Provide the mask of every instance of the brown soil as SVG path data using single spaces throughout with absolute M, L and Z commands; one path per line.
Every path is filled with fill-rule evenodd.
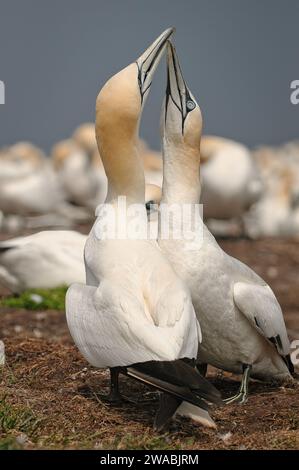
M 115 406 L 109 405 L 102 396 L 108 391 L 109 374 L 89 366 L 74 346 L 67 329 L 64 313 L 55 311 L 37 312 L 1 309 L 0 337 L 5 339 L 7 363 L 0 373 L 0 400 L 4 395 L 7 408 L 15 411 L 30 410 L 32 427 L 22 421 L 1 432 L 1 418 L 0 423 L 0 443 L 16 437 L 17 441 L 11 445 L 26 448 L 96 448 L 197 449 L 299 449 L 299 397 L 297 385 L 278 387 L 252 382 L 250 386 L 250 397 L 245 405 L 234 404 L 210 409 L 218 427 L 217 431 L 207 429 L 181 418 L 174 422 L 167 433 L 157 434 L 152 429 L 153 418 L 157 407 L 157 394 L 143 386 L 124 377 L 120 380 L 123 394 L 134 401 Z M 282 240 L 266 240 L 253 242 L 246 240 L 227 240 L 220 242 L 227 252 L 246 262 L 268 281 L 281 303 L 290 335 L 294 339 L 299 337 L 299 301 L 298 288 L 299 242 Z M 238 378 L 227 374 L 219 376 L 219 372 L 211 369 L 209 373 L 210 378 L 226 397 L 232 395 L 238 388 Z

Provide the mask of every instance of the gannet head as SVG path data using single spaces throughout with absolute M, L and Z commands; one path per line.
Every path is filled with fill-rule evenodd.
M 183 76 L 176 51 L 172 43 L 168 40 L 167 55 L 167 85 L 165 98 L 162 109 L 161 120 L 161 132 L 164 140 L 180 147 L 187 146 L 192 150 L 199 152 L 202 129 L 202 117 L 200 108 L 191 92 L 187 86 Z
M 130 138 L 135 137 L 138 130 L 141 111 L 150 89 L 154 73 L 165 49 L 167 41 L 173 32 L 173 28 L 169 28 L 160 35 L 146 50 L 136 61 L 125 68 L 109 79 L 101 90 L 97 98 L 96 109 L 96 133 L 101 155 L 101 147 L 103 145 L 103 138 L 108 136 L 107 130 L 112 128 L 118 132 L 118 141 L 121 137 Z
M 69 160 L 73 155 L 78 153 L 83 154 L 83 152 L 75 142 L 71 139 L 67 139 L 58 142 L 54 145 L 51 152 L 51 156 L 53 163 L 54 168 L 58 171 L 63 168 L 67 160 Z
M 145 52 L 133 63 L 112 77 L 104 86 L 97 97 L 96 108 L 96 135 L 99 151 L 108 180 L 108 187 L 107 200 L 114 200 L 117 195 L 126 195 L 130 202 L 137 201 L 144 203 L 144 174 L 142 162 L 140 156 L 138 135 L 140 118 L 145 101 L 150 89 L 154 73 L 165 49 L 168 39 L 173 32 L 173 28 L 169 28 L 161 34 Z
M 46 162 L 46 158 L 42 150 L 27 142 L 21 142 L 3 150 L 0 155 L 0 163 L 1 167 L 0 172 L 0 176 L 3 181 L 13 178 L 23 178 L 31 175 L 40 170 Z
M 93 153 L 97 150 L 97 146 L 95 134 L 95 127 L 94 123 L 85 123 L 81 125 L 74 131 L 73 136 L 74 141 L 77 143 L 80 148 L 81 148 L 91 157 Z
M 162 190 L 159 186 L 152 184 L 146 184 L 145 189 L 145 200 L 146 208 L 148 212 L 151 210 L 151 206 L 155 206 L 153 205 L 159 206 L 161 202 L 162 196 Z

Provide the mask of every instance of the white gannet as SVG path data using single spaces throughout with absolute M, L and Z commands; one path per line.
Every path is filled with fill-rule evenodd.
M 259 168 L 264 184 L 265 190 L 260 200 L 255 203 L 245 217 L 245 227 L 246 231 L 250 237 L 255 238 L 268 236 L 272 237 L 281 236 L 293 236 L 299 234 L 298 202 L 299 200 L 299 153 L 297 154 L 295 145 L 290 143 L 277 148 L 262 147 L 256 150 L 253 154 Z
M 63 285 L 69 285 L 75 282 L 84 282 L 85 278 L 85 272 L 83 254 L 86 236 L 74 231 L 44 231 L 31 235 L 12 239 L 0 242 L 0 284 L 9 289 L 15 293 L 20 293 L 26 289 L 39 288 L 54 288 Z
M 63 196 L 51 166 L 41 151 L 30 144 L 24 143 L 20 143 L 10 148 L 0 156 L 0 210 L 7 214 L 29 215 L 34 214 L 41 214 L 57 210 L 55 209 L 63 203 Z
M 97 175 L 96 168 L 93 164 L 93 158 L 71 138 L 57 143 L 53 148 L 51 154 L 53 165 L 56 171 L 57 176 L 62 187 L 65 192 L 67 200 L 80 206 L 94 208 L 97 204 L 104 201 L 97 201 L 97 197 L 99 182 Z
M 32 174 L 32 172 L 37 170 L 41 167 L 45 160 L 45 156 L 41 150 L 29 143 L 25 142 L 21 142 L 10 147 L 5 147 L 0 150 L 0 181 L 1 185 L 8 181 L 24 178 Z
M 134 378 L 168 393 L 168 401 L 162 399 L 155 425 L 159 429 L 172 417 L 183 400 L 198 406 L 197 419 L 206 425 L 214 426 L 202 398 L 219 403 L 219 393 L 188 364 L 196 355 L 201 334 L 189 293 L 159 249 L 155 241 L 144 239 L 130 239 L 128 235 L 118 238 L 115 234 L 108 238 L 105 229 L 110 228 L 117 213 L 118 198 L 125 195 L 128 209 L 121 212 L 116 228 L 122 230 L 125 223 L 129 223 L 132 217 L 128 214 L 137 204 L 140 210 L 133 222 L 141 229 L 147 229 L 145 202 L 144 174 L 138 146 L 138 134 L 140 117 L 145 100 L 150 88 L 153 75 L 164 50 L 167 40 L 174 30 L 168 29 L 133 63 L 111 78 L 100 91 L 96 107 L 96 132 L 99 150 L 108 179 L 108 191 L 106 203 L 98 208 L 98 217 L 88 237 L 85 248 L 86 284 L 74 284 L 69 288 L 66 298 L 67 321 L 72 337 L 85 358 L 94 366 L 111 369 L 111 398 L 118 397 L 118 375 L 120 371 Z
M 213 218 L 218 219 L 230 219 L 236 217 L 240 217 L 248 210 L 250 206 L 260 198 L 262 191 L 262 183 L 257 168 L 249 150 L 244 145 L 228 139 L 212 136 L 203 136 L 201 143 L 201 160 L 205 163 L 201 165 L 202 189 L 201 201 L 204 206 L 204 217 L 207 219 Z
M 171 262 L 176 271 L 187 284 L 190 289 L 193 303 L 202 331 L 203 340 L 199 348 L 198 360 L 202 363 L 207 364 L 238 374 L 244 373 L 239 394 L 234 399 L 246 400 L 249 376 L 267 380 L 283 380 L 291 377 L 290 373 L 293 369 L 289 356 L 290 346 L 280 305 L 270 287 L 253 271 L 243 263 L 225 253 L 219 246 L 200 218 L 193 217 L 190 232 L 193 237 L 173 239 L 171 228 L 169 239 L 164 239 L 159 234 L 159 244 L 163 252 Z M 180 217 L 183 204 L 187 204 L 193 209 L 200 200 L 200 178 L 198 170 L 200 162 L 200 143 L 202 127 L 202 118 L 200 109 L 184 80 L 174 48 L 169 44 L 168 53 L 168 82 L 165 102 L 161 115 L 164 165 L 163 178 L 163 191 L 161 204 L 174 204 L 173 230 L 176 230 L 181 222 Z M 202 229 L 203 237 L 197 237 Z
M 72 138 L 77 144 L 81 148 L 92 158 L 93 153 L 97 150 L 97 145 L 95 133 L 95 127 L 94 123 L 86 122 L 77 127 L 73 133 Z
M 107 179 L 101 158 L 98 149 L 95 133 L 95 123 L 84 123 L 76 129 L 73 134 L 73 138 L 77 143 L 87 154 L 90 158 L 90 163 L 92 171 L 93 177 L 92 184 L 94 188 L 94 179 L 96 182 L 96 188 L 93 195 L 93 198 L 90 202 L 91 207 L 95 209 L 97 206 L 105 201 L 107 194 Z

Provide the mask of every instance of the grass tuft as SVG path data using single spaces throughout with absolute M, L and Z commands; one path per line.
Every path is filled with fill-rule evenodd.
M 53 289 L 34 289 L 25 291 L 21 294 L 17 296 L 12 296 L 6 297 L 0 300 L 0 307 L 21 308 L 32 310 L 45 310 L 47 309 L 62 310 L 62 312 L 65 308 L 65 297 L 67 289 L 66 285 Z
M 24 433 L 31 435 L 35 432 L 40 421 L 29 407 L 12 405 L 8 402 L 5 396 L 0 399 L 0 432 L 5 434 L 9 433 L 13 431 Z
M 15 437 L 11 436 L 8 436 L 0 440 L 0 451 L 3 450 L 18 450 L 22 449 L 22 447 L 17 441 Z

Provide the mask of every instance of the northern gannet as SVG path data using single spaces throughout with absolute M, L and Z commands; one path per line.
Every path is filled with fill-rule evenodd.
M 64 197 L 57 182 L 56 177 L 49 163 L 42 152 L 29 144 L 21 143 L 10 148 L 1 154 L 0 159 L 0 209 L 6 214 L 13 214 L 24 215 L 41 214 L 56 210 L 64 201 Z
M 257 168 L 249 150 L 243 145 L 237 142 L 224 138 L 213 136 L 203 136 L 201 143 L 201 162 L 202 190 L 201 201 L 204 207 L 204 215 L 205 219 L 230 219 L 236 217 L 241 217 L 260 197 L 262 193 L 262 182 Z
M 260 171 L 265 189 L 262 196 L 246 215 L 244 220 L 246 232 L 251 238 L 285 236 L 295 236 L 299 234 L 299 188 L 299 153 L 296 152 L 296 146 L 291 143 L 278 148 L 262 147 L 254 151 L 253 154 Z
M 169 239 L 163 239 L 160 232 L 158 242 L 163 252 L 171 262 L 176 271 L 190 288 L 193 303 L 202 331 L 203 340 L 199 348 L 198 361 L 238 374 L 243 374 L 240 392 L 232 400 L 239 399 L 244 401 L 247 394 L 249 376 L 267 380 L 281 380 L 291 378 L 290 373 L 293 369 L 289 356 L 290 346 L 280 305 L 270 287 L 250 268 L 238 260 L 226 254 L 219 246 L 200 218 L 193 217 L 189 238 L 173 239 L 171 225 Z M 164 166 L 163 179 L 163 192 L 161 204 L 173 204 L 173 231 L 181 227 L 181 211 L 184 203 L 195 209 L 200 199 L 200 178 L 198 170 L 200 162 L 200 143 L 202 127 L 202 118 L 200 109 L 184 80 L 174 48 L 169 43 L 168 52 L 168 82 L 165 101 L 161 116 Z M 197 236 L 202 230 L 202 237 Z
M 196 357 L 201 334 L 189 293 L 155 243 L 147 239 L 131 239 L 126 235 L 119 239 L 116 235 L 107 238 L 104 230 L 112 224 L 117 212 L 118 198 L 125 196 L 129 211 L 137 204 L 141 210 L 134 220 L 138 227 L 147 229 L 144 175 L 138 144 L 139 121 L 144 103 L 150 88 L 154 72 L 164 51 L 166 42 L 174 30 L 168 29 L 133 63 L 108 80 L 98 95 L 96 109 L 96 134 L 100 153 L 108 179 L 108 192 L 105 204 L 98 208 L 98 216 L 87 240 L 85 248 L 86 285 L 74 284 L 69 288 L 66 298 L 67 322 L 74 341 L 85 358 L 94 366 L 111 369 L 111 397 L 118 396 L 118 375 L 121 371 L 134 378 L 168 393 L 168 401 L 162 399 L 160 409 L 156 419 L 156 427 L 161 428 L 175 413 L 183 400 L 199 407 L 197 419 L 207 425 L 214 426 L 202 398 L 219 403 L 219 393 L 188 364 Z M 125 223 L 130 223 L 129 213 L 125 210 L 115 228 L 122 230 Z
M 33 171 L 39 170 L 45 161 L 45 156 L 40 149 L 27 142 L 20 142 L 10 147 L 6 147 L 0 150 L 0 180 L 1 184 L 15 179 L 20 179 L 32 174 Z
M 80 206 L 94 208 L 99 203 L 104 201 L 98 201 L 97 196 L 99 189 L 99 181 L 97 175 L 97 168 L 93 163 L 94 161 L 92 157 L 72 139 L 67 139 L 56 144 L 53 148 L 51 154 L 53 165 L 56 171 L 57 177 L 66 195 L 67 200 Z
M 31 235 L 12 239 L 0 242 L 0 284 L 9 289 L 15 293 L 20 293 L 26 289 L 39 288 L 53 288 L 65 285 L 69 285 L 75 282 L 84 282 L 85 278 L 85 272 L 83 256 L 84 247 L 87 237 L 77 232 L 71 231 L 44 231 Z
M 97 150 L 97 145 L 95 133 L 95 127 L 94 123 L 88 123 L 84 123 L 77 127 L 73 133 L 72 138 L 77 144 L 81 148 L 86 152 L 89 157 L 92 157 L 93 153 Z

